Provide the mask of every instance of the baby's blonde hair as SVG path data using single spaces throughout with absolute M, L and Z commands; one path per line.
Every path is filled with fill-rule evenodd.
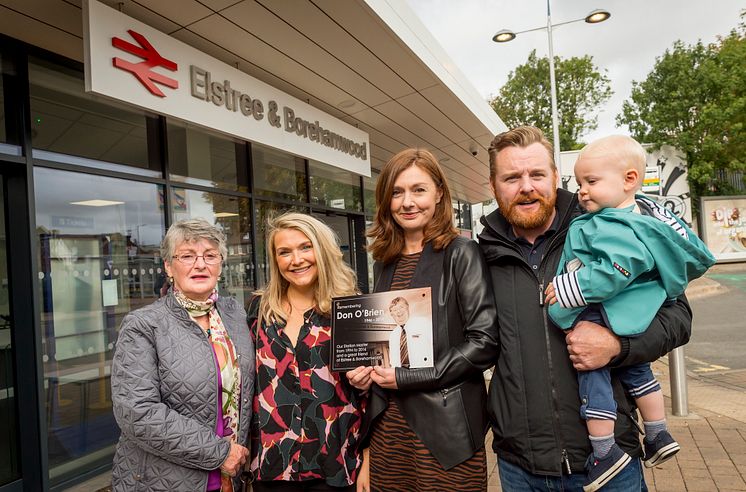
M 638 171 L 639 179 L 638 177 L 639 185 L 641 185 L 645 172 L 647 158 L 647 154 L 643 147 L 635 140 L 629 136 L 621 135 L 613 135 L 601 138 L 585 146 L 581 151 L 577 160 L 584 158 L 603 158 L 609 163 L 617 165 L 621 171 L 632 168 Z

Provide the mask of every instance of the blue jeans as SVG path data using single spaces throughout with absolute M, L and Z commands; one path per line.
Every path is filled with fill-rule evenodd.
M 542 475 L 534 475 L 513 464 L 498 458 L 498 466 L 501 485 L 503 492 L 553 492 L 557 491 L 582 492 L 586 477 L 585 473 L 576 473 L 559 477 Z M 622 472 L 602 488 L 603 492 L 648 492 L 644 478 L 640 459 L 633 459 Z

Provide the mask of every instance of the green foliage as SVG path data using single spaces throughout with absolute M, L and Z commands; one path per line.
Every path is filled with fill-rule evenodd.
M 577 149 L 582 146 L 581 137 L 597 127 L 597 109 L 612 96 L 608 77 L 598 71 L 590 56 L 574 57 L 565 60 L 555 56 L 555 70 L 557 89 L 560 149 L 565 150 Z M 548 57 L 537 58 L 535 50 L 530 53 L 526 62 L 509 73 L 508 80 L 490 104 L 508 127 L 523 125 L 533 125 L 541 128 L 550 140 L 552 139 L 551 97 Z
M 726 178 L 728 172 L 746 171 L 746 26 L 742 21 L 741 25 L 726 36 L 709 45 L 698 43 L 689 46 L 678 41 L 657 60 L 654 67 L 643 82 L 634 82 L 630 99 L 624 103 L 622 113 L 617 116 L 617 125 L 626 124 L 635 138 L 659 147 L 665 144 L 672 145 L 686 154 L 689 168 L 689 182 L 694 196 L 732 194 L 736 191 Z

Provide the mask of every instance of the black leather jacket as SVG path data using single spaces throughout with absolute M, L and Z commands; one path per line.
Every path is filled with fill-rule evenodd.
M 507 237 L 509 225 L 498 210 L 481 219 L 485 230 L 479 235 L 480 245 L 488 264 L 495 290 L 500 336 L 500 355 L 490 386 L 490 398 L 494 436 L 493 448 L 499 457 L 535 474 L 556 476 L 569 471 L 583 472 L 586 459 L 591 450 L 586 425 L 579 415 L 580 402 L 578 394 L 577 375 L 570 362 L 563 331 L 552 323 L 541 300 L 544 287 L 555 276 L 569 222 L 580 213 L 575 195 L 559 189 L 556 206 L 560 225 L 555 235 L 549 239 L 539 269 L 535 271 L 528 265 L 517 245 Z M 641 456 L 634 401 L 624 391 L 618 379 L 613 378 L 613 368 L 654 360 L 689 340 L 691 326 L 691 311 L 683 296 L 675 303 L 662 307 L 653 322 L 641 336 L 621 338 L 622 351 L 610 364 L 618 415 L 615 428 L 616 440 L 622 448 L 634 457 Z
M 394 394 L 409 425 L 443 467 L 447 470 L 468 459 L 484 445 L 484 437 L 488 428 L 487 401 L 483 371 L 495 363 L 498 348 L 495 305 L 486 265 L 476 242 L 458 236 L 444 250 L 434 251 L 430 243 L 426 244 L 409 287 L 432 287 L 434 367 L 413 369 L 396 368 L 396 380 L 399 389 Z M 366 413 L 365 433 L 371 423 L 387 406 L 387 393 L 374 384 L 372 397 Z M 385 266 L 376 263 L 376 292 L 389 291 L 395 267 L 393 263 Z

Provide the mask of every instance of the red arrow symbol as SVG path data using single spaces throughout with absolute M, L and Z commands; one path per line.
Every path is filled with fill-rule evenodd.
M 153 71 L 152 68 L 160 66 L 172 71 L 176 71 L 178 67 L 176 63 L 161 56 L 155 48 L 148 42 L 144 36 L 132 30 L 127 31 L 141 46 L 138 46 L 117 37 L 112 37 L 112 45 L 117 48 L 143 58 L 144 61 L 137 63 L 132 63 L 117 57 L 113 58 L 113 65 L 118 68 L 130 72 L 153 94 L 160 97 L 165 97 L 165 95 L 155 84 L 155 82 L 174 89 L 178 88 L 178 81 Z

